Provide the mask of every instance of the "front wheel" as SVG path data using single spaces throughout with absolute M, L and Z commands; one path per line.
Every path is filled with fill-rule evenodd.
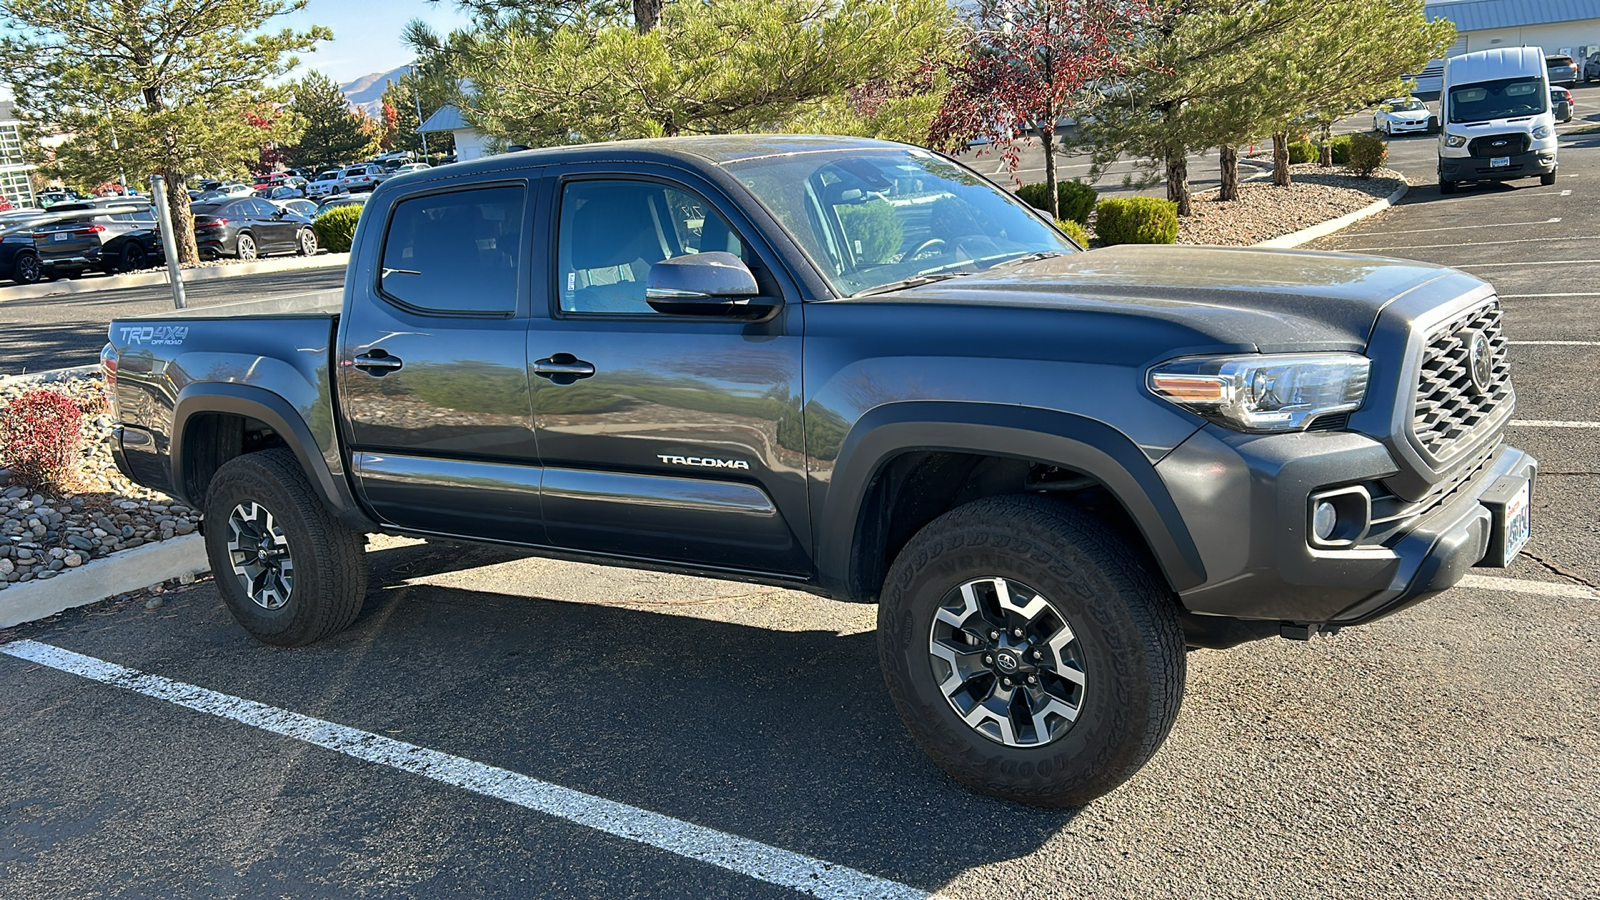
M 237 237 L 237 246 L 236 255 L 239 260 L 253 260 L 257 258 L 258 254 L 257 247 L 251 235 L 242 233 Z
M 210 482 L 204 506 L 206 552 L 221 595 L 238 623 L 255 638 L 270 645 L 293 646 L 309 644 L 350 626 L 361 610 L 367 583 L 363 536 L 337 522 L 322 503 L 289 450 L 273 449 L 239 456 L 223 465 Z
M 318 249 L 317 239 L 314 232 L 309 228 L 305 228 L 300 231 L 298 239 L 297 248 L 299 255 L 306 256 L 311 256 L 315 255 Z
M 1544 186 L 1551 186 L 1555 184 L 1557 177 L 1555 173 L 1549 173 L 1540 175 L 1540 183 Z
M 1453 194 L 1457 187 L 1456 182 L 1440 178 L 1439 183 L 1439 189 L 1441 194 Z
M 1186 669 L 1185 646 L 1175 605 L 1147 553 L 1083 512 L 1037 496 L 1008 496 L 975 501 L 941 516 L 914 536 L 893 562 L 881 597 L 877 632 L 880 662 L 890 694 L 905 725 L 925 752 L 954 779 L 994 797 L 1045 807 L 1080 806 L 1108 792 L 1132 777 L 1161 746 L 1179 711 Z

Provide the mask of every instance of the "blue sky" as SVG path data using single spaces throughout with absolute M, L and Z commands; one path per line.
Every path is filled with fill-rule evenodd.
M 332 29 L 335 40 L 319 44 L 315 52 L 301 55 L 301 68 L 290 77 L 298 77 L 311 68 L 321 71 L 342 84 L 371 73 L 385 72 L 409 63 L 413 57 L 400 38 L 403 28 L 411 19 L 421 19 L 441 33 L 465 26 L 467 19 L 457 11 L 454 0 L 442 0 L 436 3 L 425 0 L 309 0 L 306 10 L 271 21 L 267 27 L 273 31 L 287 26 L 301 31 L 312 25 L 324 25 Z

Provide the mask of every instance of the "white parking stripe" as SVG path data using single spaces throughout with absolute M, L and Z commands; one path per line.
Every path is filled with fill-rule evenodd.
M 1452 248 L 1472 248 L 1488 246 L 1514 244 L 1533 242 L 1546 243 L 1568 240 L 1596 240 L 1591 236 L 1574 236 L 1570 237 L 1550 237 L 1493 241 L 1479 241 L 1466 243 L 1458 242 L 1442 244 L 1360 247 L 1338 248 L 1344 252 L 1359 252 L 1381 250 L 1402 250 Z
M 1600 341 L 1554 340 L 1545 340 L 1543 341 L 1508 341 L 1507 344 L 1515 346 L 1600 346 Z
M 1600 296 L 1600 292 L 1576 292 L 1574 293 L 1553 293 L 1531 294 L 1504 294 L 1498 295 L 1502 299 L 1526 299 L 1549 298 L 1588 297 Z
M 1564 260 L 1492 263 L 1470 264 L 1458 264 L 1453 267 L 1465 269 L 1489 267 L 1525 266 L 1567 265 L 1580 264 L 1593 264 L 1600 263 L 1600 259 L 1584 259 L 1580 260 Z
M 1560 218 L 1530 222 L 1508 223 L 1496 223 L 1492 222 L 1470 225 L 1444 226 L 1429 228 L 1380 232 L 1364 232 L 1359 236 L 1368 237 L 1425 233 L 1438 231 L 1486 228 L 1503 228 L 1550 224 L 1560 222 Z
M 1514 426 L 1560 428 L 1592 429 L 1600 428 L 1600 422 L 1588 421 L 1553 420 L 1511 420 L 1510 424 Z
M 395 768 L 705 863 L 816 897 L 867 900 L 882 898 L 930 898 L 928 892 L 831 863 L 456 756 L 139 671 L 32 640 L 21 640 L 0 645 L 1 653 L 328 749 L 354 758 Z
M 1465 575 L 1458 584 L 1465 587 L 1489 590 L 1499 590 L 1571 599 L 1600 600 L 1600 593 L 1580 585 L 1476 575 Z

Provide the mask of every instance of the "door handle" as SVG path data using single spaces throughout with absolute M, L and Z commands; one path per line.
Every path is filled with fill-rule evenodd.
M 551 357 L 535 361 L 532 366 L 533 372 L 538 376 L 550 379 L 559 384 L 570 384 L 578 379 L 593 376 L 597 370 L 592 364 L 578 359 L 573 355 L 559 352 Z
M 403 364 L 399 358 L 390 355 L 380 349 L 374 349 L 368 353 L 354 358 L 353 366 L 375 377 L 381 377 L 391 371 L 400 369 Z

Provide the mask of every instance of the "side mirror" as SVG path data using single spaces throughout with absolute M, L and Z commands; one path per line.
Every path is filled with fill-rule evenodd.
M 753 273 L 738 256 L 724 251 L 710 251 L 686 255 L 654 264 L 649 271 L 646 287 L 646 301 L 655 311 L 668 314 L 722 316 L 741 318 L 761 318 L 773 308 L 770 303 L 751 303 L 761 293 Z

